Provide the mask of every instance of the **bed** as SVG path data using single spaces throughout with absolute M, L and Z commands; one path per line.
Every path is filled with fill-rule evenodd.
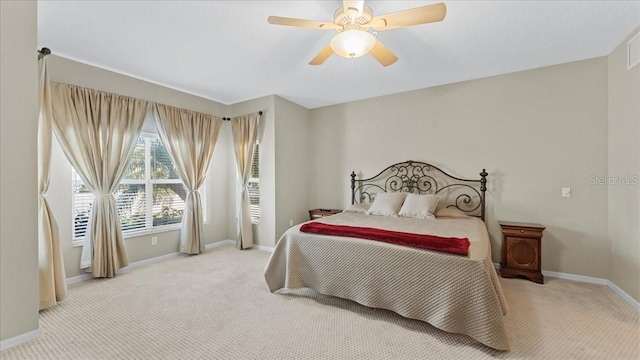
M 485 209 L 486 171 L 481 171 L 479 179 L 464 179 L 452 176 L 437 167 L 424 162 L 406 161 L 389 166 L 372 178 L 358 179 L 355 173 L 351 173 L 351 208 L 342 213 L 318 219 L 292 227 L 280 238 L 265 269 L 265 279 L 271 292 L 284 292 L 295 289 L 310 288 L 320 293 L 352 300 L 369 307 L 391 310 L 405 317 L 424 321 L 444 331 L 465 334 L 485 345 L 500 350 L 508 350 L 510 345 L 504 323 L 508 308 L 492 262 L 489 237 L 484 223 Z M 468 239 L 468 252 L 464 255 L 427 250 L 347 236 L 323 235 L 307 232 L 311 225 L 323 227 L 365 228 L 401 234 L 406 233 L 445 238 Z M 439 198 L 436 214 L 449 215 L 430 219 L 412 217 L 371 215 L 359 210 L 359 205 L 376 202 L 376 198 L 383 198 L 383 193 L 430 194 Z

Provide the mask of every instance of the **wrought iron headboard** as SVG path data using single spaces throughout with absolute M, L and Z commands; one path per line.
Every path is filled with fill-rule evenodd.
M 389 166 L 373 177 L 365 179 L 356 179 L 355 171 L 351 173 L 351 188 L 352 194 L 351 203 L 372 202 L 378 192 L 406 192 L 420 194 L 435 194 L 440 196 L 439 207 L 444 207 L 456 208 L 472 216 L 479 216 L 484 222 L 485 218 L 485 206 L 486 178 L 488 174 L 484 168 L 480 174 L 480 179 L 463 179 L 450 175 L 436 166 L 426 163 L 409 160 Z

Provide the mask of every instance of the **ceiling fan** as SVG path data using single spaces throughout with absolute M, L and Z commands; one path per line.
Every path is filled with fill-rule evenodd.
M 338 34 L 334 36 L 328 45 L 318 53 L 316 57 L 310 61 L 309 65 L 319 65 L 325 62 L 334 52 L 342 57 L 353 59 L 369 53 L 381 64 L 386 67 L 397 61 L 398 57 L 376 38 L 377 34 L 369 31 L 370 28 L 376 31 L 381 31 L 422 24 L 442 21 L 446 14 L 446 7 L 444 3 L 439 3 L 378 16 L 374 17 L 371 8 L 364 5 L 364 0 L 343 0 L 343 6 L 335 10 L 333 22 L 328 22 L 273 16 L 269 16 L 267 21 L 271 24 L 326 30 L 335 30 Z

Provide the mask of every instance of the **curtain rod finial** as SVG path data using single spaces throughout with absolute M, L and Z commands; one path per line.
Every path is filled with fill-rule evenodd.
M 49 48 L 45 47 L 44 47 L 38 52 L 40 53 L 44 56 L 50 55 L 51 54 L 51 50 Z

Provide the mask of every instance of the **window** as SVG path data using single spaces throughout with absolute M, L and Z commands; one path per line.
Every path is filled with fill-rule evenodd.
M 258 223 L 260 218 L 260 213 L 259 186 L 259 148 L 260 146 L 258 141 L 255 148 L 253 159 L 251 166 L 251 177 L 248 183 L 248 188 L 250 205 L 250 209 L 251 219 L 253 223 Z
M 172 161 L 157 135 L 151 134 L 143 134 L 137 140 L 134 151 L 123 177 L 114 194 L 123 233 L 155 229 L 181 223 L 187 192 L 181 180 Z M 73 190 L 74 218 L 73 234 L 75 241 L 84 238 L 94 196 L 88 189 L 78 174 L 73 170 Z

